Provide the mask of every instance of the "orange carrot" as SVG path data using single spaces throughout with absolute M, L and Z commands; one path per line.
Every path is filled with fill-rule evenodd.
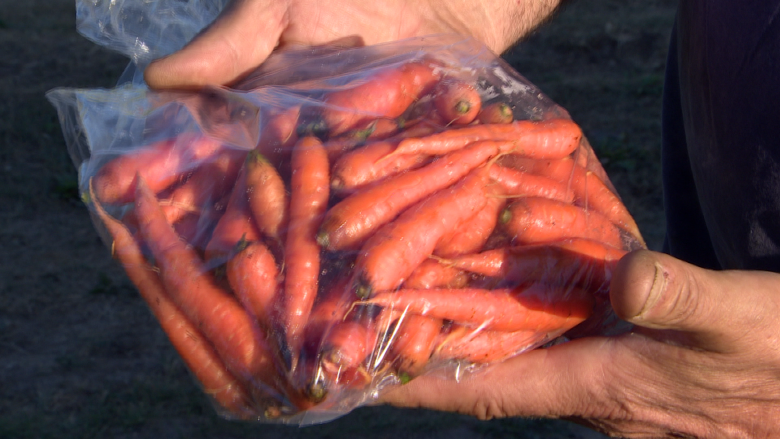
M 554 200 L 537 197 L 519 198 L 508 205 L 501 215 L 501 221 L 505 229 L 513 238 L 514 242 L 522 244 L 542 243 L 576 237 L 592 239 L 617 248 L 624 248 L 623 237 L 619 228 L 602 215 L 594 211 L 587 211 L 579 207 Z
M 319 115 L 323 124 L 325 132 L 331 137 L 340 134 L 376 117 L 394 118 L 399 116 L 420 96 L 427 92 L 438 79 L 433 65 L 429 62 L 413 61 L 399 66 L 387 67 L 372 75 L 359 81 L 357 85 L 330 93 L 324 99 L 326 106 Z
M 138 243 L 122 224 L 108 215 L 93 195 L 95 211 L 114 240 L 112 246 L 114 256 L 120 261 L 126 272 L 184 362 L 204 389 L 218 405 L 227 410 L 231 415 L 241 419 L 248 419 L 256 415 L 250 395 L 243 385 L 227 369 L 225 365 L 197 327 L 191 323 L 169 298 L 161 281 L 155 271 L 145 260 Z
M 441 259 L 440 262 L 455 269 L 459 269 L 486 276 L 496 277 L 513 284 L 523 283 L 542 282 L 549 285 L 578 285 L 592 292 L 608 284 L 616 261 L 627 252 L 587 239 L 577 238 L 546 244 L 499 248 L 473 254 L 459 256 L 447 259 Z
M 402 172 L 408 170 L 415 169 L 429 162 L 430 158 L 424 155 L 405 155 L 397 156 L 387 160 L 379 160 L 392 152 L 397 145 L 398 141 L 379 141 L 370 143 L 363 147 L 352 151 L 340 157 L 334 164 L 332 170 L 332 189 L 340 191 L 351 191 L 365 185 Z
M 607 174 L 599 160 L 596 156 L 594 151 L 587 138 L 583 136 L 580 147 L 573 155 L 573 157 L 578 164 L 584 168 L 594 173 L 614 192 L 615 188 L 610 181 Z
M 246 185 L 246 169 L 242 168 L 239 172 L 235 185 L 232 191 L 224 213 L 217 222 L 205 250 L 205 258 L 211 268 L 212 267 L 223 264 L 238 250 L 238 245 L 258 241 L 260 237 L 260 233 L 252 219 L 248 204 Z
M 499 143 L 490 141 L 483 141 L 439 158 L 427 166 L 391 177 L 385 179 L 351 195 L 338 203 L 327 212 L 318 237 L 318 242 L 329 250 L 357 249 L 360 244 L 380 227 L 393 219 L 402 211 L 433 193 L 449 186 L 459 180 L 475 168 L 499 153 Z
M 154 195 L 139 176 L 136 188 L 135 207 L 141 233 L 159 268 L 162 281 L 170 298 L 189 320 L 201 330 L 231 371 L 244 380 L 272 385 L 277 377 L 271 352 L 264 335 L 254 326 L 251 318 L 231 294 L 217 286 L 216 282 L 206 270 L 203 263 L 194 251 L 181 241 L 166 221 Z
M 620 228 L 628 232 L 644 247 L 644 241 L 636 223 L 616 193 L 595 173 L 576 165 L 575 161 L 571 157 L 555 160 L 532 160 L 514 156 L 504 156 L 498 160 L 508 166 L 535 174 L 551 178 L 567 185 L 574 194 L 574 203 L 588 210 L 593 210 L 604 215 Z
M 351 131 L 346 134 L 351 138 L 362 141 L 374 139 L 375 140 L 382 140 L 394 135 L 401 130 L 402 125 L 396 118 L 386 117 L 381 117 L 370 121 L 363 126 Z
M 393 154 L 417 154 L 440 155 L 462 148 L 472 142 L 483 140 L 508 141 L 512 143 L 512 149 L 513 153 L 532 158 L 560 158 L 571 154 L 579 144 L 582 134 L 578 125 L 567 119 L 554 119 L 542 121 L 532 121 L 526 120 L 518 121 L 508 124 L 480 124 L 449 130 L 424 137 L 404 139 Z
M 472 217 L 486 205 L 487 201 L 485 190 L 487 175 L 484 168 L 478 168 L 462 180 L 453 186 L 435 193 L 402 213 L 398 218 L 382 227 L 364 243 L 358 255 L 355 268 L 360 277 L 358 295 L 365 298 L 375 291 L 389 290 L 398 287 L 433 251 L 441 238 Z
M 269 330 L 272 326 L 273 311 L 272 307 L 277 299 L 280 273 L 273 255 L 265 245 L 259 242 L 249 243 L 246 248 L 240 251 L 227 262 L 226 275 L 231 288 L 247 311 L 254 317 L 261 327 Z
M 281 240 L 284 228 L 287 224 L 288 204 L 286 189 L 282 180 L 276 169 L 259 151 L 255 150 L 248 154 L 245 164 L 245 182 L 248 201 L 248 206 L 258 230 L 265 235 L 276 240 Z
M 487 329 L 511 332 L 528 330 L 542 332 L 553 331 L 574 326 L 587 318 L 592 313 L 593 299 L 591 295 L 575 287 L 567 288 L 563 291 L 537 285 L 526 288 L 485 290 L 472 288 L 456 289 L 434 289 L 422 290 L 400 289 L 396 291 L 384 291 L 370 298 L 366 303 L 402 310 L 415 314 L 452 321 L 460 324 Z
M 285 274 L 282 323 L 286 332 L 286 342 L 291 355 L 293 370 L 302 345 L 305 326 L 317 293 L 320 270 L 320 248 L 316 241 L 316 236 L 329 196 L 329 168 L 326 152 L 321 142 L 315 138 L 309 136 L 301 139 L 294 147 L 292 154 L 292 172 L 289 220 L 284 258 L 285 264 Z
M 206 230 L 202 228 L 200 222 L 202 216 L 198 213 L 190 213 L 185 215 L 172 224 L 173 227 L 178 236 L 196 249 L 202 249 L 204 244 L 203 242 Z M 163 208 L 167 206 L 160 206 Z
M 353 301 L 352 296 L 349 292 L 349 288 L 350 280 L 346 277 L 336 281 L 334 285 L 327 288 L 325 293 L 318 296 L 306 323 L 305 334 L 305 343 L 308 350 L 319 350 L 323 335 L 327 332 L 328 328 L 343 320 L 347 314 Z
M 399 323 L 395 338 L 392 343 L 392 350 L 396 357 L 394 361 L 397 365 L 399 371 L 412 377 L 419 375 L 427 364 L 434 350 L 436 341 L 440 333 L 443 324 L 442 320 L 419 315 L 409 314 L 402 317 Z
M 470 84 L 456 78 L 449 77 L 443 79 L 437 83 L 433 91 L 433 103 L 440 117 L 445 121 L 447 125 L 465 125 L 472 122 L 480 111 L 482 103 L 481 98 L 477 90 Z
M 104 203 L 127 203 L 133 201 L 137 174 L 144 178 L 154 192 L 160 192 L 174 183 L 185 173 L 207 160 L 223 148 L 220 143 L 210 138 L 192 134 L 185 134 L 178 137 L 155 143 L 129 152 L 112 160 L 100 169 L 93 179 L 97 198 Z
M 327 365 L 326 369 L 350 368 L 356 367 L 367 358 L 372 349 L 377 339 L 376 334 L 369 325 L 359 321 L 345 321 L 336 323 L 329 331 L 323 342 L 323 363 Z
M 434 250 L 433 254 L 442 257 L 448 257 L 475 252 L 484 247 L 498 222 L 498 216 L 506 204 L 506 200 L 497 196 L 488 195 L 486 205 L 476 214 L 470 219 L 461 224 L 459 227 L 441 238 Z
M 191 213 L 200 213 L 205 209 L 210 209 L 212 205 L 225 196 L 234 185 L 237 174 L 246 155 L 246 151 L 227 148 L 223 148 L 220 152 L 216 153 L 210 161 L 200 166 L 191 173 L 184 183 L 173 189 L 169 195 L 160 200 L 169 223 L 176 223 L 184 216 Z
M 514 119 L 513 113 L 509 105 L 503 102 L 493 102 L 482 107 L 481 110 L 477 116 L 477 120 L 482 124 L 506 124 L 511 123 Z
M 502 361 L 512 356 L 538 345 L 544 341 L 550 339 L 545 332 L 541 332 L 524 330 L 512 332 L 491 331 L 464 327 L 460 326 L 453 329 L 436 348 L 434 357 L 438 360 L 460 359 L 475 363 L 493 363 Z M 563 333 L 560 329 L 557 333 Z
M 299 139 L 296 130 L 300 115 L 301 109 L 300 105 L 295 105 L 287 108 L 279 109 L 272 109 L 268 111 L 266 125 L 262 127 L 258 144 L 255 149 L 270 161 L 272 165 L 278 169 L 282 167 L 289 158 L 289 151 L 291 146 Z
M 572 183 L 575 188 L 579 185 L 579 189 L 575 189 L 576 198 L 574 203 L 585 209 L 600 213 L 606 217 L 620 228 L 630 233 L 633 237 L 637 239 L 642 246 L 646 245 L 635 221 L 616 193 L 612 192 L 596 174 L 590 171 L 585 171 L 582 167 L 576 166 L 572 180 L 579 180 L 579 184 Z
M 462 270 L 454 267 L 450 265 L 441 263 L 434 259 L 427 259 L 420 264 L 409 276 L 403 283 L 403 288 L 414 289 L 447 288 L 464 288 L 468 283 L 469 279 L 467 274 Z
M 490 175 L 492 181 L 496 182 L 501 189 L 501 193 L 507 197 L 530 196 L 543 197 L 569 203 L 574 202 L 574 194 L 567 184 L 547 177 L 532 174 L 497 165 L 491 167 L 489 171 Z

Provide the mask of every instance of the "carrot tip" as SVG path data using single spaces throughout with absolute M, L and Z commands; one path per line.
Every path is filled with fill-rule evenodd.
M 272 406 L 267 408 L 266 408 L 264 412 L 264 416 L 265 418 L 270 420 L 279 418 L 282 414 L 282 410 L 278 407 Z
M 366 282 L 360 282 L 356 288 L 355 293 L 358 298 L 362 300 L 368 299 L 372 294 L 373 290 L 370 285 Z
M 297 128 L 297 133 L 299 137 L 303 137 L 311 135 L 316 137 L 322 139 L 326 138 L 329 131 L 327 124 L 322 118 L 318 117 L 301 123 Z
M 334 177 L 331 182 L 331 187 L 336 190 L 342 189 L 345 185 L 344 180 L 338 177 Z
M 320 380 L 313 382 L 308 385 L 305 392 L 308 399 L 316 403 L 321 402 L 327 395 L 327 388 L 324 382 Z
M 269 163 L 268 159 L 259 151 L 255 149 L 256 150 L 251 150 L 248 154 L 246 158 L 246 163 L 251 164 L 264 164 Z
M 330 244 L 329 234 L 325 231 L 321 231 L 317 234 L 316 238 L 316 242 L 323 248 L 329 248 Z
M 455 104 L 454 108 L 457 114 L 465 114 L 469 112 L 471 108 L 471 104 L 467 101 L 459 101 Z
M 512 217 L 512 213 L 510 209 L 504 209 L 500 214 L 499 218 L 499 222 L 502 224 L 506 224 L 510 221 Z

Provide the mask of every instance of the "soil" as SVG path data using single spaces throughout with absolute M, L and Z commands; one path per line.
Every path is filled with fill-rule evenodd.
M 363 407 L 331 423 L 305 428 L 226 421 L 218 416 L 193 380 L 93 227 L 89 213 L 79 199 L 75 169 L 68 155 L 56 113 L 43 94 L 54 87 L 112 87 L 127 64 L 127 59 L 98 47 L 76 33 L 74 0 L 0 1 L 0 203 L 0 437 L 9 438 L 294 438 L 383 437 L 430 438 L 596 438 L 600 434 L 566 421 L 511 419 L 484 421 L 449 413 L 381 407 Z M 665 55 L 676 2 L 669 0 L 594 0 L 571 3 L 554 19 L 504 56 L 512 65 L 566 109 L 583 128 L 621 196 L 637 220 L 650 248 L 660 249 L 664 231 L 660 176 L 660 102 Z

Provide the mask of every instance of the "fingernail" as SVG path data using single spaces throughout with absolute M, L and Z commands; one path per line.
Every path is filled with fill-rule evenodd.
M 653 282 L 644 305 L 634 318 L 639 319 L 643 319 L 646 313 L 653 309 L 656 304 L 661 297 L 663 292 L 666 288 L 667 282 L 667 275 L 662 265 L 657 262 L 654 262 L 655 273 L 654 274 Z

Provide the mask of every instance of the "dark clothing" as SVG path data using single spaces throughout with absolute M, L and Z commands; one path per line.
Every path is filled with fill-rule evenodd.
M 675 28 L 671 41 L 664 93 L 663 140 L 664 197 L 667 220 L 665 250 L 674 256 L 707 268 L 780 270 L 780 0 L 681 0 Z

